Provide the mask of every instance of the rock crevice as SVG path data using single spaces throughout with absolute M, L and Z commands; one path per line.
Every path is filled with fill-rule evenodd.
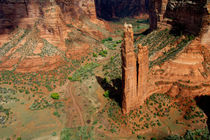
M 129 113 L 129 111 L 137 107 L 143 103 L 145 95 L 146 95 L 147 77 L 149 67 L 148 62 L 148 48 L 140 45 L 139 46 L 138 56 L 136 58 L 136 55 L 134 51 L 133 38 L 133 34 L 132 25 L 125 24 L 124 27 L 124 40 L 122 46 L 122 69 L 123 89 L 123 96 L 122 107 L 123 113 Z M 138 66 L 137 63 L 137 59 L 138 61 Z

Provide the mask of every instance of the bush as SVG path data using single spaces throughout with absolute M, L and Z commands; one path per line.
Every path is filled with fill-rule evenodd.
M 103 93 L 104 97 L 108 98 L 106 97 L 109 97 L 109 91 L 107 91 L 109 90 L 105 91 L 104 95 Z
M 55 136 L 57 135 L 56 132 L 54 132 L 50 135 Z
M 105 43 L 107 41 L 112 41 L 113 40 L 112 37 L 108 37 L 107 39 L 103 39 L 102 42 L 103 43 Z
M 137 135 L 137 139 L 142 139 L 142 136 L 141 135 Z
M 59 94 L 57 93 L 52 93 L 51 96 L 51 98 L 56 100 L 59 99 Z
M 93 53 L 93 57 L 97 57 L 98 55 L 95 53 Z
M 107 50 L 103 50 L 99 52 L 99 55 L 103 56 L 101 57 L 106 57 L 107 53 L 108 54 Z
M 89 75 L 93 75 L 93 70 L 100 65 L 96 63 L 90 63 L 86 64 L 85 66 L 83 66 L 75 72 L 72 76 L 72 77 L 67 78 L 71 81 L 80 81 L 88 78 Z

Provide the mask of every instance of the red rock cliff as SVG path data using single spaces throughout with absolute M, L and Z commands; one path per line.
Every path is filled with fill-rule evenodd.
M 155 29 L 158 27 L 166 26 L 169 25 L 182 30 L 185 31 L 195 34 L 199 34 L 202 30 L 204 23 L 206 16 L 209 15 L 207 8 L 208 3 L 207 0 L 150 0 L 149 7 L 150 21 L 150 25 L 151 29 Z

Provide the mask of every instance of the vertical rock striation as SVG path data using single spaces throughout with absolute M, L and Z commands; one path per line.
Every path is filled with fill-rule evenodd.
M 125 24 L 124 31 L 124 41 L 122 45 L 122 70 L 123 88 L 123 101 L 122 103 L 123 113 L 128 113 L 135 102 L 136 95 L 137 89 L 137 79 L 136 62 L 136 58 L 133 45 L 133 36 L 132 25 L 129 25 Z
M 144 97 L 147 91 L 146 92 L 147 84 L 147 79 L 149 68 L 149 63 L 148 52 L 149 54 L 148 49 L 148 47 L 144 47 L 139 44 L 138 49 L 138 92 L 137 96 L 140 97 L 138 102 L 139 102 L 141 105 L 144 99 Z
M 97 15 L 99 18 L 102 18 L 106 20 L 111 20 L 117 18 L 121 18 L 131 16 L 129 17 L 137 16 L 142 15 L 140 16 L 147 14 L 147 0 L 95 0 L 96 9 Z
M 147 92 L 146 87 L 147 89 L 147 76 L 149 69 L 148 48 L 143 46 L 139 45 L 138 58 L 138 70 L 136 65 L 137 61 L 135 53 L 134 54 L 133 35 L 132 26 L 130 25 L 125 24 L 124 31 L 124 41 L 122 45 L 122 69 L 123 89 L 123 96 L 122 107 L 123 113 L 129 113 L 129 111 L 136 108 L 142 104 L 143 104 L 144 99 Z
M 155 29 L 158 27 L 171 26 L 176 29 L 188 32 L 196 35 L 197 34 L 201 33 L 202 29 L 202 26 L 204 18 L 210 13 L 206 12 L 206 7 L 208 4 L 207 0 L 157 0 L 150 0 L 149 3 L 150 26 L 151 29 Z

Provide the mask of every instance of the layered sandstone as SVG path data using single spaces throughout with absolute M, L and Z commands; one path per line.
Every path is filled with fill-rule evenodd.
M 143 15 L 147 13 L 147 0 L 112 0 L 95 0 L 96 5 L 96 9 L 97 15 L 99 18 L 103 18 L 104 19 L 109 20 L 117 18 L 121 18 L 130 16 L 130 17 Z
M 148 55 L 149 55 L 148 47 L 144 47 L 140 44 L 139 43 L 138 50 L 138 94 L 137 94 L 140 98 L 141 96 L 140 102 L 142 102 L 144 98 L 147 91 L 147 83 L 149 68 L 149 59 Z
M 139 45 L 137 59 L 134 50 L 133 38 L 133 34 L 132 25 L 129 25 L 125 24 L 124 31 L 124 40 L 122 46 L 122 70 L 123 90 L 123 96 L 122 107 L 123 113 L 129 113 L 129 111 L 136 108 L 142 104 L 143 104 L 147 91 L 147 81 L 149 68 L 148 49 L 147 47 L 142 47 L 144 46 Z M 138 58 L 138 69 L 137 66 L 137 60 Z
M 133 106 L 136 101 L 137 85 L 137 79 L 136 62 L 136 58 L 133 45 L 133 35 L 132 26 L 130 25 L 125 24 L 124 31 L 124 41 L 122 45 L 122 70 L 123 88 L 123 100 L 122 105 L 123 111 L 124 113 L 128 113 Z
M 37 0 L 21 0 L 17 1 L 11 0 L 7 0 L 3 1 L 0 1 L 0 70 L 15 70 L 18 72 L 32 72 L 44 70 L 51 70 L 63 65 L 66 59 L 72 58 L 79 59 L 87 54 L 90 50 L 90 46 L 94 46 L 97 40 L 101 39 L 106 33 L 103 22 L 96 19 L 95 3 L 94 0 L 56 0 L 47 0 L 43 1 Z M 69 45 L 65 42 L 67 39 L 73 42 Z M 99 22 L 101 26 L 98 26 Z
M 195 34 L 199 34 L 202 30 L 204 24 L 205 27 L 206 22 L 208 22 L 205 17 L 209 15 L 209 11 L 208 13 L 207 8 L 208 2 L 205 0 L 201 0 L 197 1 L 193 0 L 180 1 L 176 0 L 161 0 L 163 1 L 157 0 L 151 0 L 149 5 L 150 23 L 150 27 L 151 29 L 155 29 L 158 27 L 167 26 L 171 26 L 174 28 Z

